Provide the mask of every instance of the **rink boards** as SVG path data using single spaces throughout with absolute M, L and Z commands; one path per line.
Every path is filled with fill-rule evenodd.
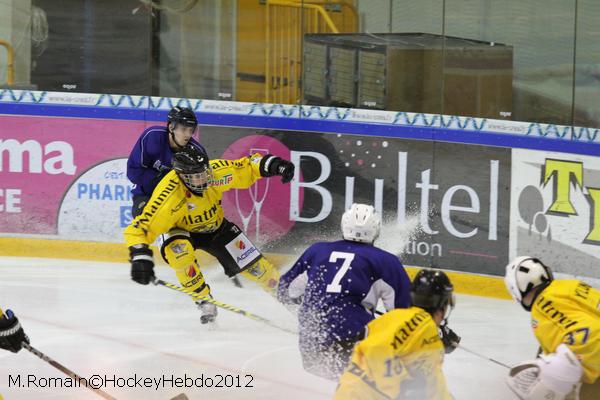
M 169 108 L 178 103 L 195 108 L 201 122 L 200 139 L 212 158 L 239 158 L 255 151 L 273 153 L 293 161 L 300 171 L 290 185 L 282 185 L 278 179 L 260 180 L 251 190 L 230 190 L 222 200 L 227 217 L 244 229 L 267 253 L 288 254 L 291 260 L 313 241 L 337 239 L 341 214 L 353 202 L 373 203 L 386 220 L 381 246 L 401 256 L 406 265 L 435 267 L 488 276 L 485 286 L 494 287 L 508 260 L 518 254 L 540 255 L 559 272 L 593 278 L 600 278 L 600 158 L 600 137 L 597 130 L 473 118 L 349 109 L 67 93 L 1 91 L 0 95 L 0 255 L 25 255 L 123 261 L 128 257 L 121 243 L 122 230 L 130 221 L 130 184 L 125 175 L 126 157 L 145 126 L 162 125 Z M 472 275 L 460 274 L 462 280 Z

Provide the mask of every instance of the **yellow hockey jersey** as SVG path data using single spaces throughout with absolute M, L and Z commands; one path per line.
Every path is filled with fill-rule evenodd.
M 412 307 L 407 309 L 395 309 L 368 323 L 368 337 L 356 345 L 349 365 L 341 377 L 334 398 L 338 400 L 359 400 L 399 399 L 410 394 L 424 400 L 451 400 L 442 370 L 444 348 L 439 335 L 437 326 L 429 313 L 418 307 Z
M 583 381 L 590 384 L 595 382 L 600 376 L 600 291 L 580 281 L 574 280 L 555 280 L 539 294 L 531 310 L 531 322 L 534 333 L 541 346 L 544 353 L 553 353 L 561 343 L 565 343 L 579 359 L 582 364 L 584 371 Z
M 259 166 L 262 157 L 259 153 L 254 155 L 236 160 L 215 159 L 210 161 L 213 174 L 213 178 L 208 188 L 200 195 L 196 195 L 190 192 L 174 170 L 169 172 L 161 181 L 155 189 L 143 212 L 134 219 L 124 232 L 125 242 L 128 247 L 139 244 L 145 244 L 150 245 L 158 235 L 165 233 L 174 228 L 178 228 L 191 232 L 213 232 L 223 223 L 224 213 L 221 204 L 223 192 L 233 189 L 246 189 L 261 178 Z

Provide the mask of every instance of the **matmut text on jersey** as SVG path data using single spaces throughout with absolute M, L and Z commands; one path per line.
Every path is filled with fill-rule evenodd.
M 168 173 L 161 181 L 154 191 L 143 211 L 125 230 L 125 239 L 128 246 L 139 244 L 151 244 L 157 236 L 175 228 L 179 228 L 191 232 L 212 232 L 218 229 L 224 220 L 224 211 L 221 205 L 223 192 L 233 189 L 247 189 L 261 177 L 259 166 L 261 157 L 254 156 L 232 161 L 228 160 L 211 160 L 211 166 L 213 170 L 213 180 L 207 189 L 200 195 L 195 195 L 190 192 L 174 170 Z

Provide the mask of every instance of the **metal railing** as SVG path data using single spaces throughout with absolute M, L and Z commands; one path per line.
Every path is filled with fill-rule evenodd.
M 339 33 L 339 29 L 334 23 L 327 10 L 336 5 L 341 13 L 346 8 L 351 10 L 348 16 L 352 20 L 351 24 L 354 29 L 358 21 L 358 15 L 353 5 L 343 1 L 314 0 L 310 1 L 280 0 L 266 0 L 265 49 L 265 102 L 271 103 L 292 104 L 300 103 L 301 97 L 302 57 L 302 46 L 303 34 L 310 33 Z
M 2 46 L 6 48 L 7 54 L 7 84 L 9 85 L 13 85 L 14 83 L 14 52 L 13 48 L 10 43 L 3 40 L 0 40 L 0 46 Z

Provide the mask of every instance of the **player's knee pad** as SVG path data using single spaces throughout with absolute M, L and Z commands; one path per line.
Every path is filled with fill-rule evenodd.
M 280 274 L 276 267 L 268 261 L 265 257 L 262 257 L 243 271 L 241 273 L 244 277 L 257 283 L 267 291 L 274 294 L 279 283 Z
M 163 258 L 168 264 L 172 266 L 177 263 L 181 264 L 189 262 L 189 257 L 195 258 L 194 253 L 194 248 L 191 242 L 191 238 L 189 232 L 177 228 L 171 230 L 167 233 L 161 235 L 158 239 L 161 254 Z M 186 262 L 179 261 L 186 258 Z
M 161 252 L 169 265 L 173 268 L 177 270 L 196 262 L 195 259 L 194 249 L 190 241 L 186 238 L 176 238 L 161 247 Z
M 508 386 L 515 392 L 519 398 L 526 400 L 544 400 L 549 399 L 558 400 L 562 400 L 575 390 L 582 376 L 583 372 L 582 366 L 570 349 L 566 345 L 561 344 L 555 353 L 543 356 L 533 361 L 523 363 L 511 369 L 507 382 Z

